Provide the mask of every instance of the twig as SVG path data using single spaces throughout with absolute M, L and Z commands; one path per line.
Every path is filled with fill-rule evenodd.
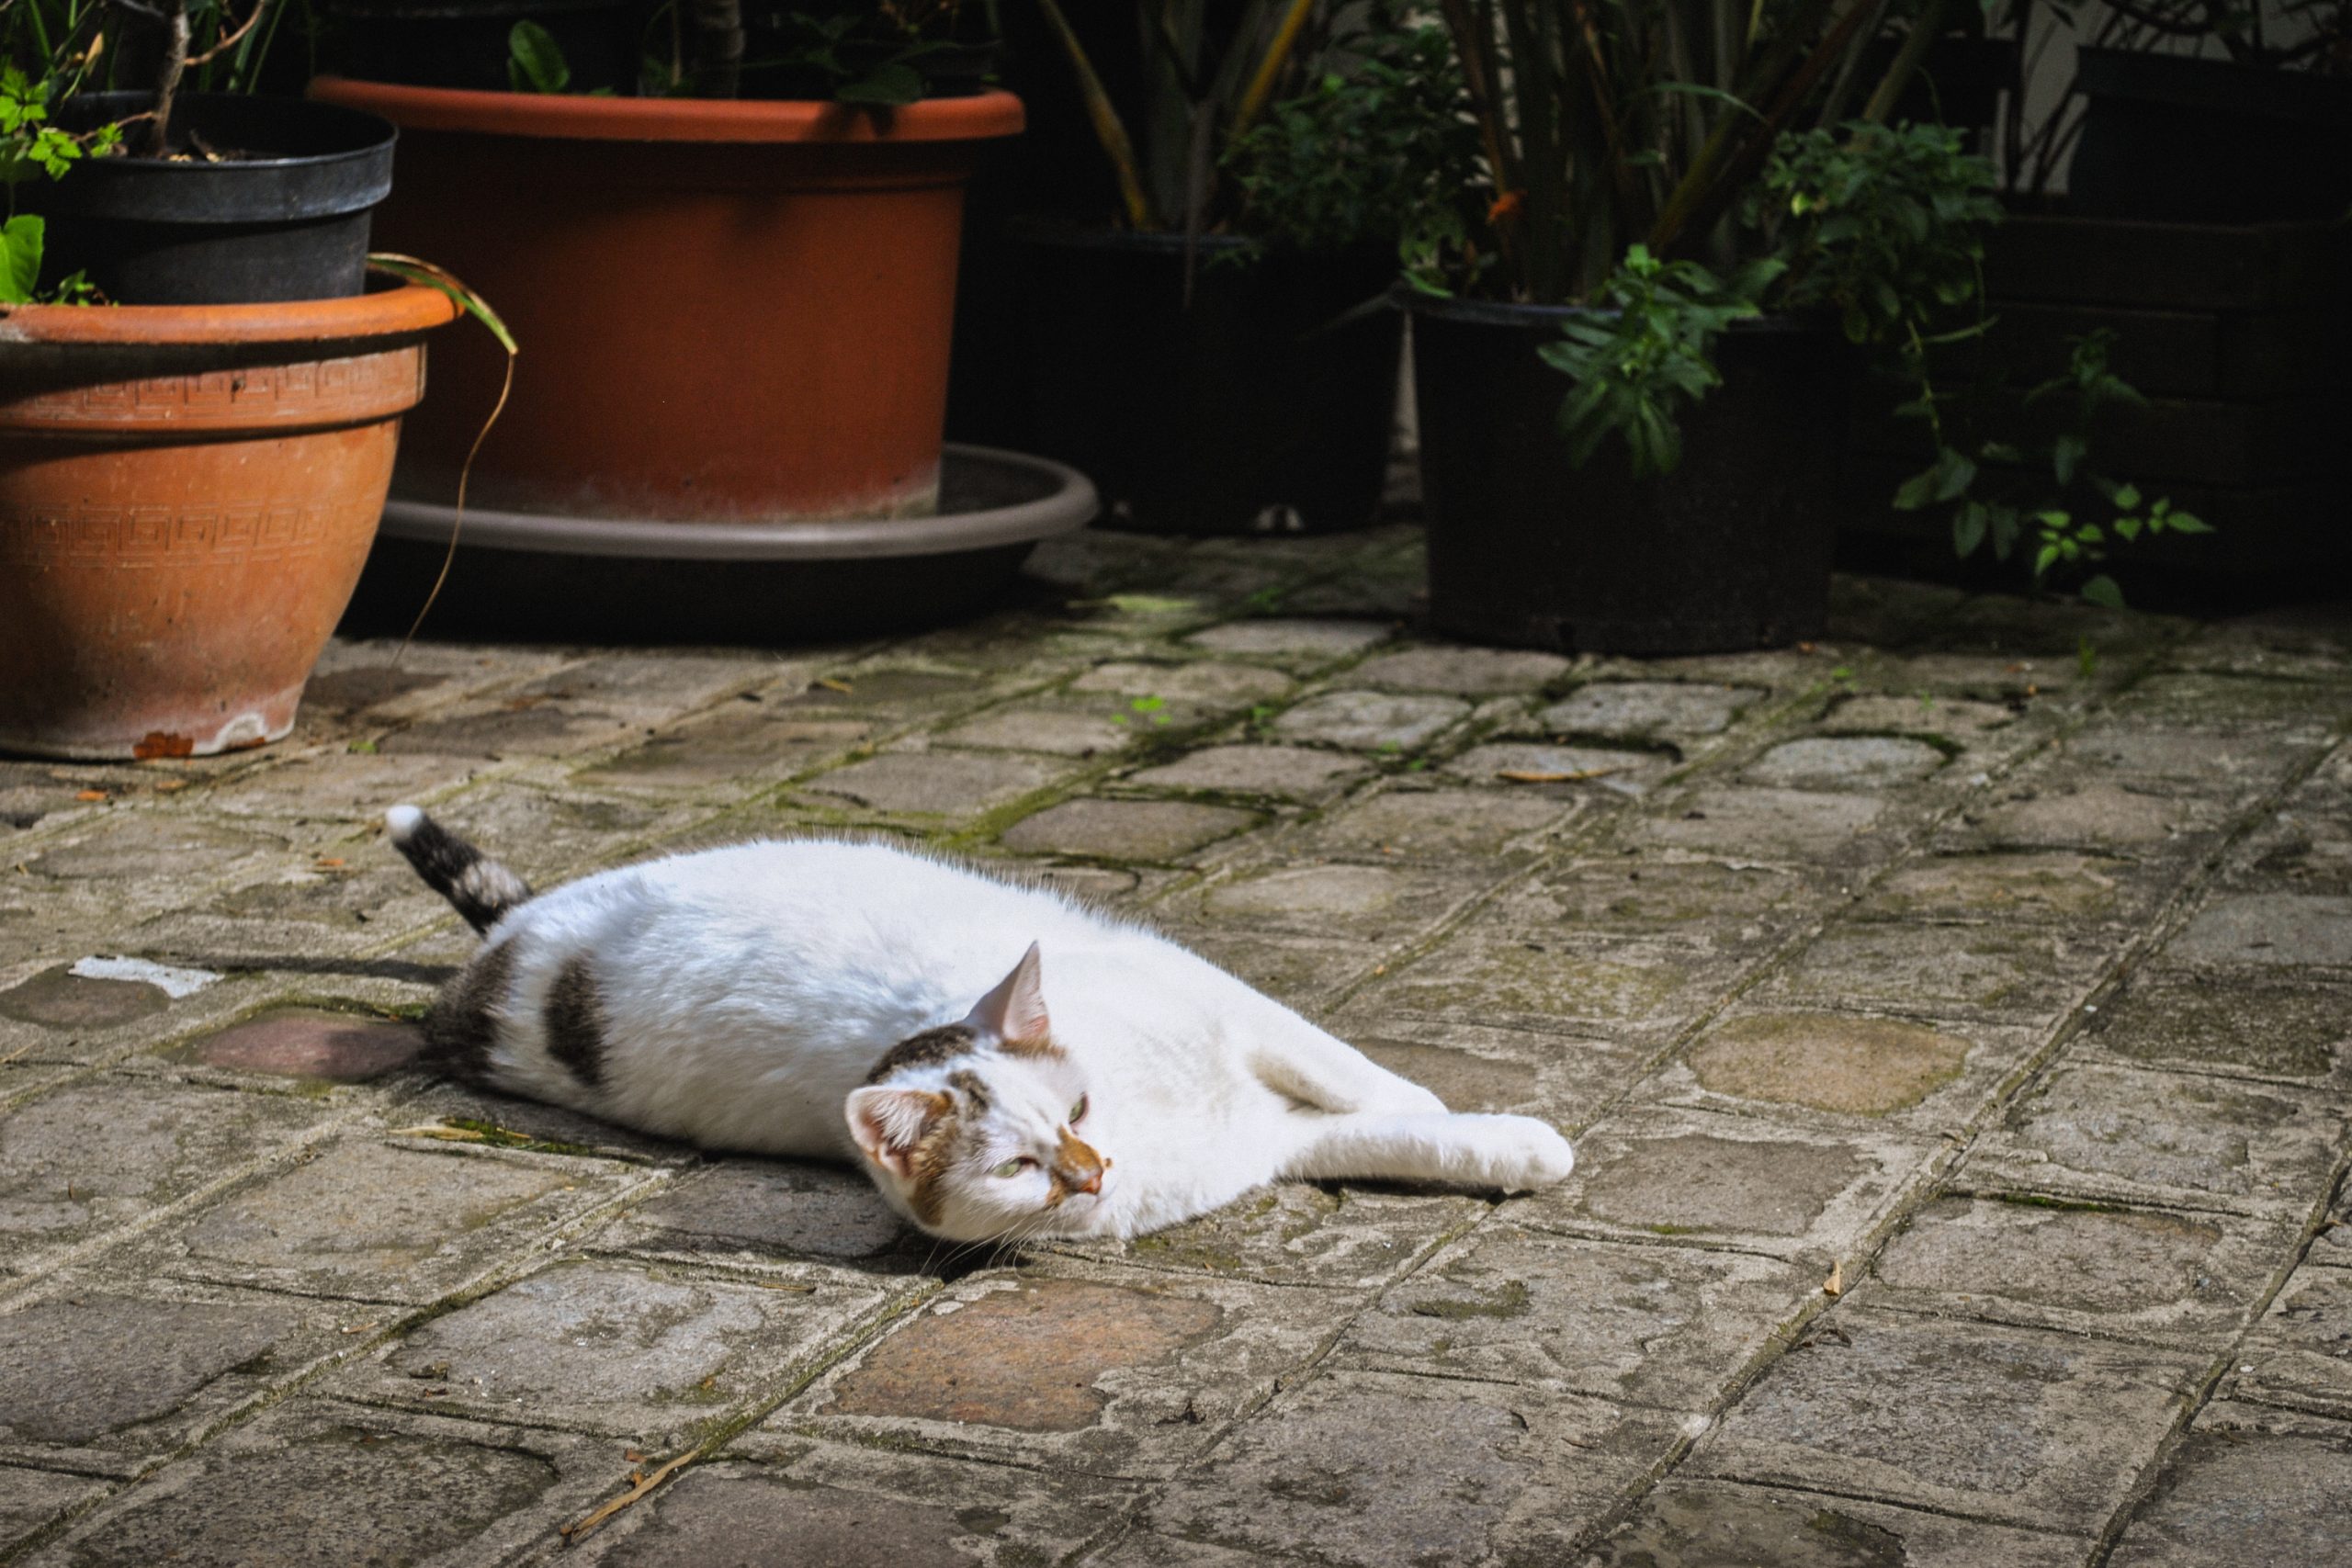
M 559 1528 L 559 1533 L 564 1537 L 568 1544 L 575 1544 L 613 1515 L 635 1504 L 664 1483 L 672 1473 L 695 1458 L 695 1450 L 690 1450 L 668 1461 L 639 1481 L 628 1492 L 608 1501 L 577 1522 Z
M 1509 782 L 1531 784 L 1581 782 L 1612 775 L 1626 771 L 1621 767 L 1606 767 L 1568 772 L 1511 769 L 1499 770 L 1495 776 Z
M 190 66 L 201 66 L 235 46 L 257 23 L 269 8 L 270 0 L 256 0 L 254 7 L 245 21 L 231 33 L 220 39 L 209 49 L 188 59 L 187 64 Z

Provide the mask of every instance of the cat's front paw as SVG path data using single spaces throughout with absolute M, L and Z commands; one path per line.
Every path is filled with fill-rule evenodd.
M 1495 1115 L 1478 1118 L 1483 1123 L 1479 1143 L 1485 1164 L 1484 1183 L 1506 1191 L 1532 1190 L 1557 1184 L 1572 1174 L 1576 1157 L 1569 1141 L 1545 1122 L 1526 1116 Z

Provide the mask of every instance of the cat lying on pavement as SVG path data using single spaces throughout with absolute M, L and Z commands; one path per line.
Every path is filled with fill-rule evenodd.
M 1079 1235 L 1133 1235 L 1200 1215 L 1280 1178 L 1434 1180 L 1515 1191 L 1561 1181 L 1574 1166 L 1571 1145 L 1549 1125 L 1526 1116 L 1449 1113 L 1440 1100 L 1175 943 L 1057 896 L 884 845 L 817 840 L 750 842 L 607 870 L 542 895 L 410 806 L 387 813 L 390 840 L 486 940 L 424 1021 L 430 1062 L 457 1077 L 713 1149 L 857 1162 L 892 1206 L 930 1234 L 962 1242 Z

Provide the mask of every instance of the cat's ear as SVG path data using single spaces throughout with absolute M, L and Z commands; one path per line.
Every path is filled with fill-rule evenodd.
M 964 1021 L 982 1034 L 1006 1043 L 1045 1043 L 1050 1037 L 1050 1023 L 1042 992 L 1040 947 L 1034 942 L 1009 975 L 974 1007 Z
M 926 1132 L 950 1107 L 950 1100 L 942 1093 L 868 1085 L 851 1091 L 844 1107 L 848 1125 L 858 1146 L 872 1159 L 903 1179 L 912 1175 L 912 1156 Z

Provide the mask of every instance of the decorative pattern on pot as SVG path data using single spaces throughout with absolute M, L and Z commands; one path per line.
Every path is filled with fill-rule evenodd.
M 376 533 L 404 415 L 424 390 L 423 333 L 452 319 L 456 309 L 438 290 L 414 286 L 297 306 L 22 308 L 0 316 L 0 750 L 86 759 L 204 755 L 261 744 L 289 732 L 307 676 L 349 598 Z

